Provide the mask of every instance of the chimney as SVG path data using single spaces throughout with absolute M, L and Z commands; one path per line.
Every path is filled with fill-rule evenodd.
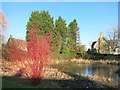
M 10 35 L 10 39 L 9 37 L 8 42 L 11 42 L 12 38 L 12 35 Z
M 12 39 L 12 35 L 10 35 L 10 39 Z
M 104 37 L 103 36 L 103 32 L 100 32 L 100 38 Z

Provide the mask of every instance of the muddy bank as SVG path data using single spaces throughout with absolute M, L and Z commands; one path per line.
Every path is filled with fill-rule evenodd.
M 102 84 L 110 86 L 116 88 L 118 87 L 118 82 L 113 80 L 113 79 L 101 76 L 102 77 L 98 76 L 94 75 L 95 76 L 88 76 L 90 75 L 86 76 L 82 74 L 77 73 L 77 75 L 83 77 L 81 78 L 86 78 L 86 79 L 94 81 Z
M 56 85 L 57 83 L 57 87 L 72 88 L 118 88 L 118 83 L 116 83 L 108 78 L 95 76 L 87 76 L 79 74 L 77 74 L 70 72 L 61 72 L 55 69 L 56 71 L 57 72 L 53 71 L 49 73 L 50 74 L 45 75 L 44 79 L 42 80 L 44 81 L 45 78 L 46 81 L 46 79 L 50 80 L 53 85 Z M 104 84 L 103 82 L 104 80 Z
M 50 68 L 52 69 L 48 69 L 52 71 L 48 71 L 44 72 L 45 77 L 43 78 L 40 86 L 42 88 L 105 88 L 109 90 L 111 88 L 118 88 L 116 87 L 118 86 L 114 87 L 100 83 L 96 81 L 94 81 L 94 80 L 87 77 L 83 76 L 70 72 L 63 72 L 59 71 L 56 69 Z

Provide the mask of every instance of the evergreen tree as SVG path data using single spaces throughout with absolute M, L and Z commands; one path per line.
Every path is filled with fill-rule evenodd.
M 79 39 L 78 33 L 79 29 L 77 25 L 77 21 L 75 19 L 69 24 L 68 29 L 66 25 L 66 20 L 64 20 L 60 15 L 58 18 L 55 22 L 55 26 L 54 24 L 53 17 L 51 17 L 48 11 L 33 11 L 30 17 L 26 27 L 27 27 L 26 35 L 26 39 L 28 42 L 29 38 L 28 34 L 33 32 L 30 31 L 32 27 L 36 27 L 38 29 L 36 33 L 41 36 L 45 36 L 47 34 L 52 34 L 52 39 L 51 44 L 52 42 L 52 52 L 58 54 L 58 55 L 63 54 L 64 56 L 64 54 L 68 56 L 70 56 L 75 52 L 76 48 L 76 42 L 78 37 Z
M 53 17 L 51 17 L 48 11 L 40 11 L 42 12 L 38 11 L 33 11 L 30 18 L 29 19 L 28 23 L 27 24 L 26 40 L 28 41 L 29 40 L 28 35 L 29 32 L 30 34 L 30 27 L 36 25 L 38 26 L 38 32 L 37 33 L 42 36 L 44 36 L 44 35 L 52 33 L 53 31 L 54 26 Z
M 26 35 L 26 40 L 29 41 L 29 39 L 28 34 L 31 33 L 30 30 L 32 26 L 36 25 L 40 26 L 40 20 L 41 22 L 40 15 L 39 11 L 33 11 L 30 18 L 29 19 L 29 20 L 26 27 L 27 27 L 26 30 L 27 28 Z
M 77 23 L 77 21 L 75 19 L 69 24 L 68 29 L 68 44 L 67 42 L 68 47 L 71 52 L 75 52 L 76 48 L 76 38 L 77 40 L 76 33 L 78 28 Z
M 58 51 L 56 52 L 61 53 L 62 53 L 65 48 L 66 42 L 67 32 L 66 21 L 63 19 L 62 18 L 60 15 L 56 21 L 55 20 L 55 24 L 54 33 L 55 39 L 54 43 L 56 47 L 56 51 L 58 48 Z
M 53 17 L 51 17 L 48 11 L 44 11 L 40 12 L 41 21 L 39 30 L 43 32 L 39 34 L 42 34 L 44 37 L 44 35 L 52 33 L 54 28 L 54 24 Z

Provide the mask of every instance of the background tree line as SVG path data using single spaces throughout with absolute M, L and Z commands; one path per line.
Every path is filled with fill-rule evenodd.
M 77 52 L 75 51 L 77 51 L 76 40 L 79 38 L 77 38 L 79 34 L 77 34 L 79 30 L 77 22 L 74 18 L 73 22 L 72 20 L 68 26 L 67 26 L 65 18 L 64 20 L 60 15 L 55 21 L 54 23 L 53 17 L 48 13 L 50 12 L 46 11 L 33 11 L 30 17 L 26 27 L 27 27 L 26 36 L 26 40 L 29 41 L 29 37 L 28 34 L 31 33 L 30 30 L 30 26 L 33 25 L 37 25 L 35 24 L 39 25 L 37 32 L 38 35 L 43 36 L 47 35 L 52 34 L 52 40 L 51 38 L 52 48 L 52 52 L 54 57 L 59 58 L 61 57 L 66 58 L 74 58 Z

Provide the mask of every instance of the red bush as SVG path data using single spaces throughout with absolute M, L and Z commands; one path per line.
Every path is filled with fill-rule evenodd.
M 49 64 L 48 62 L 49 62 L 51 47 L 51 42 L 50 44 L 51 36 L 52 35 L 48 35 L 41 37 L 39 37 L 41 36 L 37 34 L 37 31 L 38 27 L 31 26 L 30 29 L 31 27 L 30 31 L 31 31 L 28 36 L 29 36 L 29 40 L 27 44 L 27 51 L 25 51 L 19 48 L 14 44 L 16 43 L 11 44 L 11 60 L 13 61 L 14 65 L 16 68 L 17 69 L 21 70 L 23 75 L 28 77 L 32 82 L 34 85 L 38 84 L 43 76 L 43 72 Z

